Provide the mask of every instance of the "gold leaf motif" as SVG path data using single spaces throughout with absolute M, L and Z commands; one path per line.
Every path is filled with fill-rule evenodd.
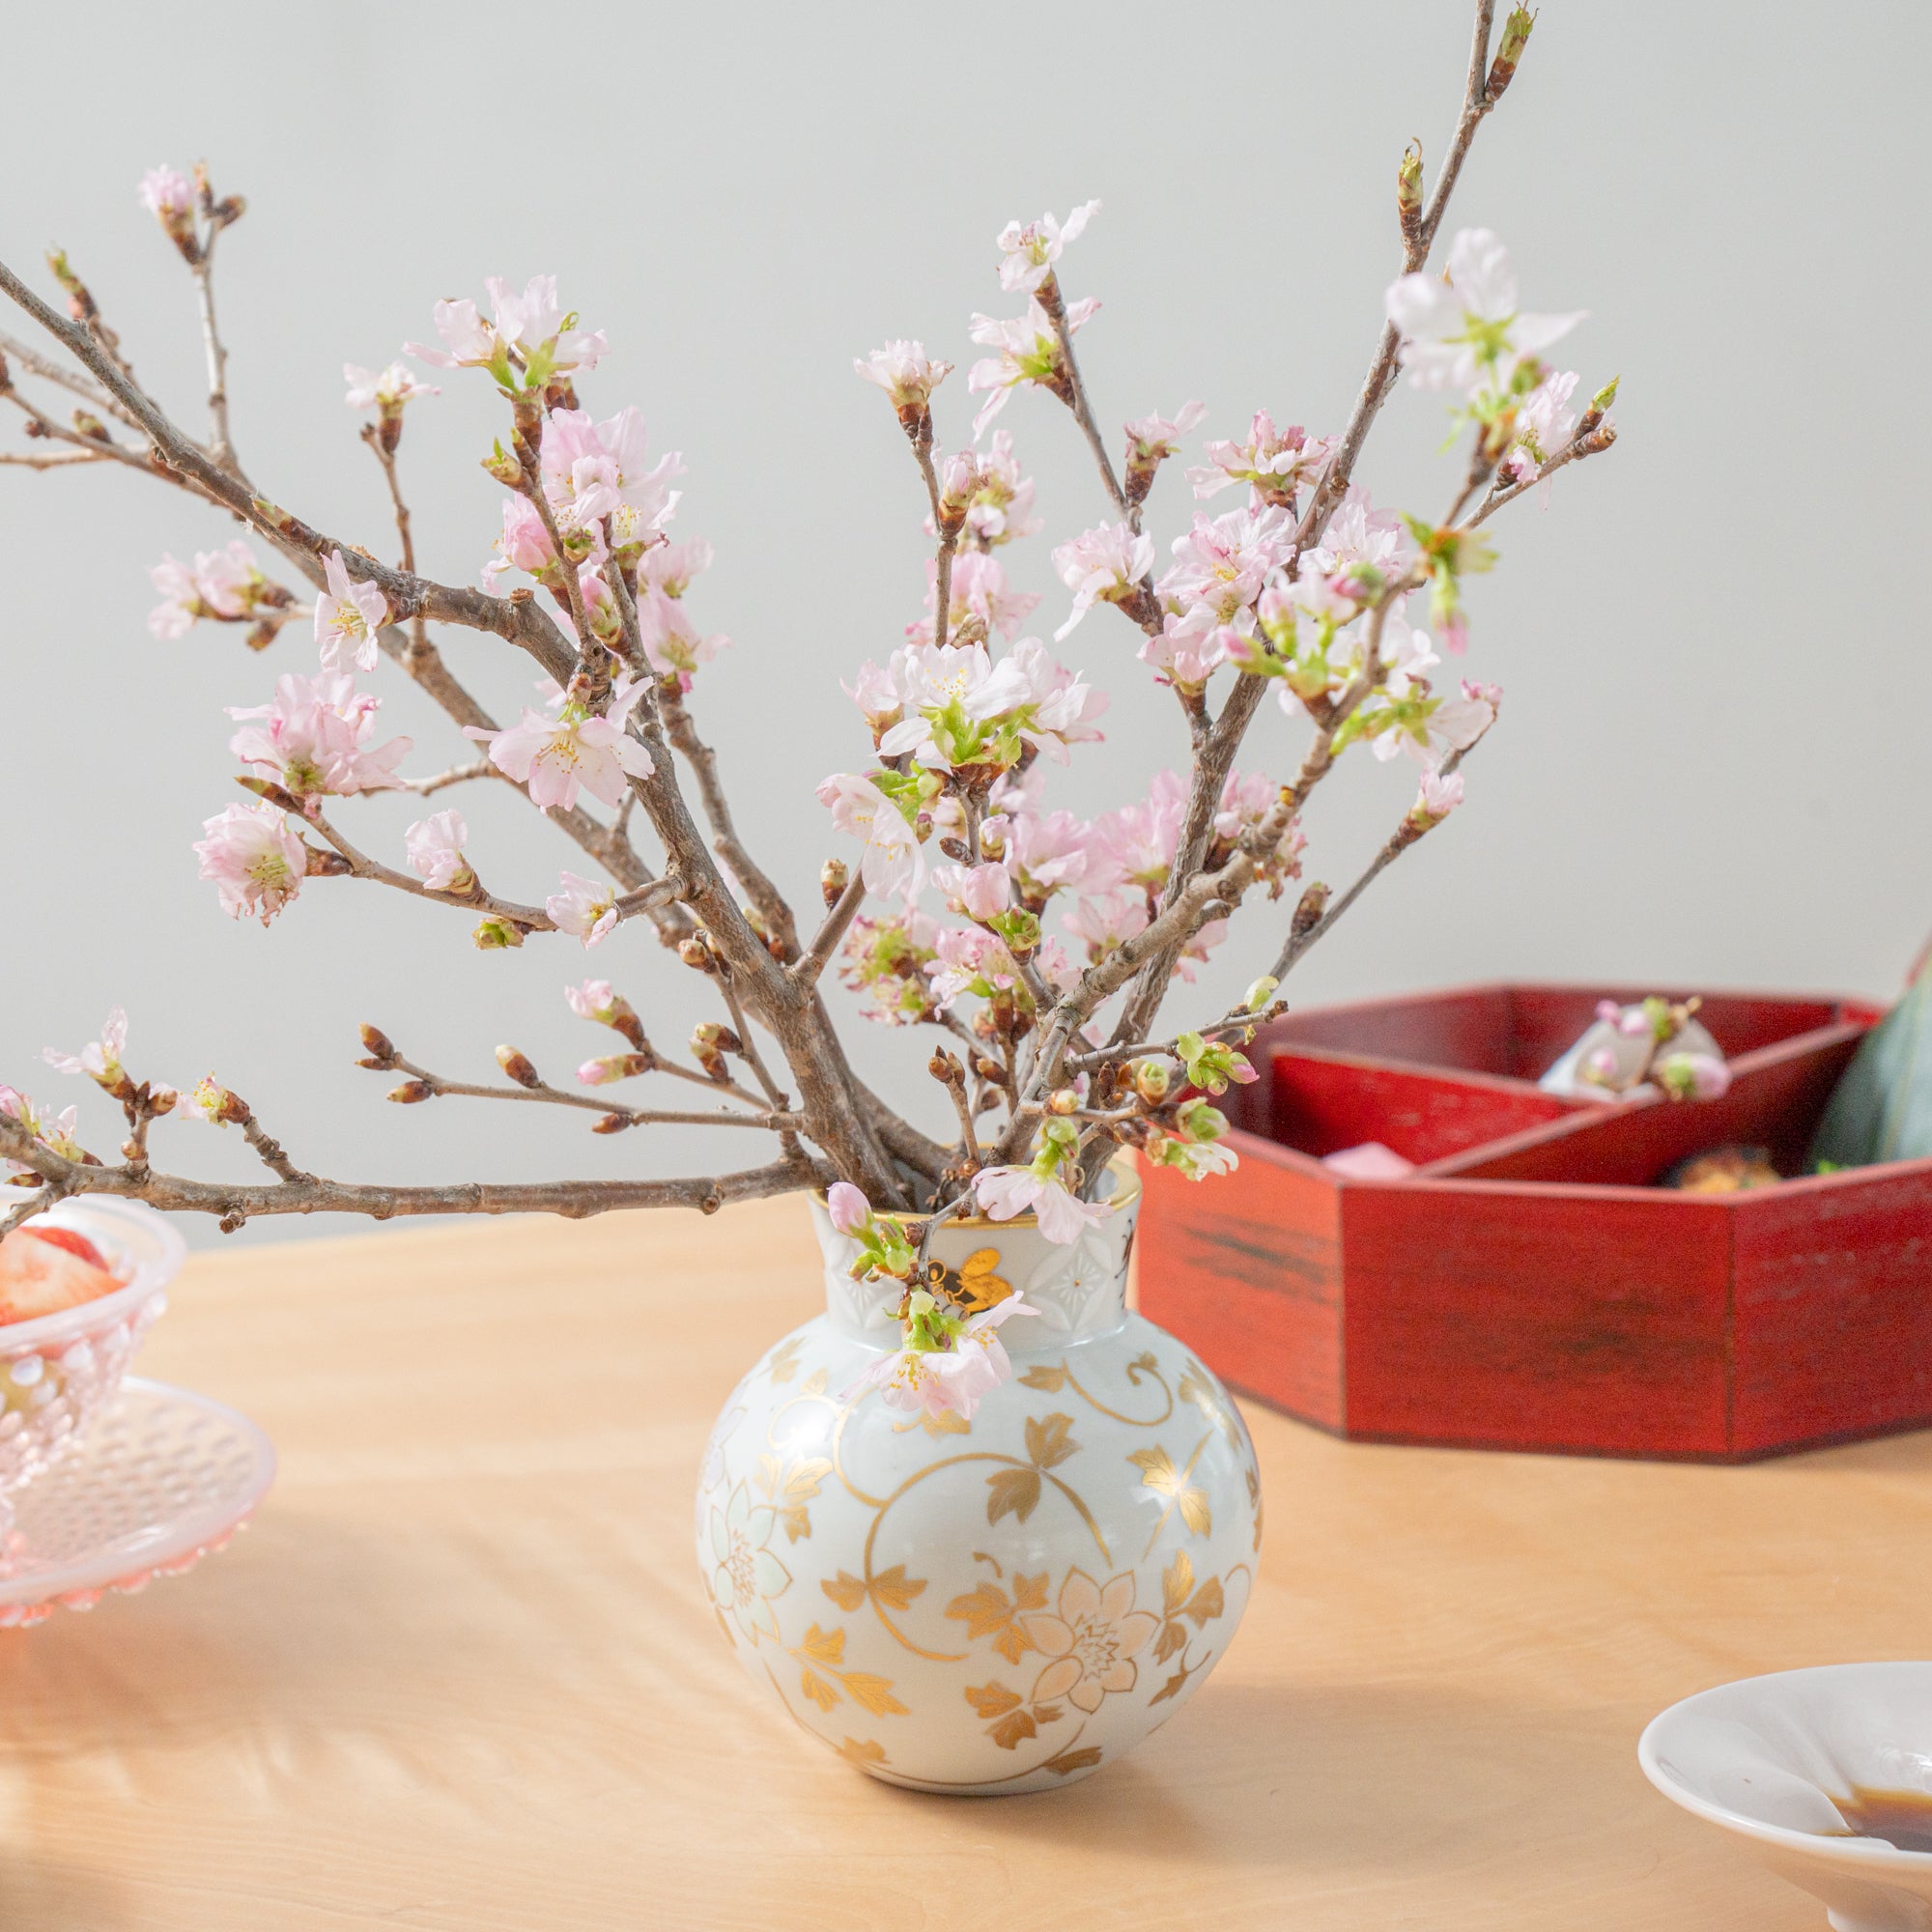
M 894 1696 L 890 1680 L 871 1673 L 850 1672 L 842 1675 L 840 1680 L 848 1695 L 873 1715 L 908 1715 L 908 1707 Z
M 1236 1417 L 1209 1380 L 1206 1370 L 1190 1357 L 1176 1390 L 1179 1399 L 1196 1406 L 1207 1421 L 1219 1430 L 1231 1445 L 1238 1447 L 1239 1431 Z
M 895 1611 L 903 1611 L 926 1586 L 925 1579 L 908 1578 L 903 1565 L 895 1565 L 872 1577 L 869 1589 L 876 1602 Z
M 1013 1581 L 1014 1605 L 1017 1610 L 1037 1610 L 1045 1608 L 1048 1600 L 1047 1585 L 1049 1573 L 1043 1572 L 1031 1578 L 1015 1572 Z
M 870 1765 L 885 1765 L 889 1760 L 884 1747 L 875 1741 L 853 1739 L 847 1735 L 838 1751 L 838 1755 L 856 1768 L 864 1768 Z
M 1178 1651 L 1183 1649 L 1187 1640 L 1187 1635 L 1184 1626 L 1176 1619 L 1164 1622 L 1155 1643 L 1152 1658 L 1156 1664 L 1163 1663 Z
M 1056 1411 L 1042 1418 L 1025 1420 L 1024 1431 L 1029 1457 L 1036 1466 L 1043 1469 L 1054 1467 L 1076 1452 L 1080 1445 L 1070 1437 L 1071 1416 Z
M 789 1381 L 798 1370 L 797 1355 L 802 1344 L 796 1337 L 783 1342 L 771 1358 L 766 1371 L 770 1379 L 774 1384 Z
M 998 1471 L 986 1478 L 990 1491 L 987 1506 L 988 1523 L 997 1523 L 1004 1515 L 1012 1514 L 1019 1522 L 1025 1522 L 1037 1505 L 1042 1492 L 1040 1475 L 1036 1468 L 1014 1468 Z
M 808 1667 L 802 1670 L 802 1690 L 804 1694 L 815 1703 L 824 1711 L 829 1711 L 838 1700 L 838 1690 Z
M 1036 1703 L 1031 1710 L 1037 1724 L 1043 1725 L 1060 1721 L 1064 1714 L 1060 1706 L 1052 1703 Z
M 1211 1514 L 1206 1492 L 1189 1482 L 1184 1472 L 1177 1468 L 1164 1447 L 1130 1452 L 1127 1459 L 1142 1470 L 1142 1486 L 1174 1499 L 1189 1532 L 1206 1536 L 1211 1532 Z
M 1044 1392 L 1058 1392 L 1065 1385 L 1068 1373 L 1064 1363 L 1056 1366 L 1038 1365 L 1017 1378 L 1022 1385 Z
M 963 1694 L 980 1718 L 993 1719 L 1018 1708 L 1023 1700 L 1016 1691 L 995 1681 L 980 1687 L 966 1687 Z
M 850 1612 L 858 1609 L 866 1599 L 867 1585 L 863 1579 L 841 1570 L 836 1579 L 820 1581 L 823 1592 L 844 1611 Z
M 991 1582 L 981 1582 L 970 1593 L 956 1597 L 947 1606 L 945 1616 L 967 1622 L 969 1640 L 990 1634 L 1002 1628 L 1011 1617 L 1013 1608 L 1003 1591 Z
M 1043 1768 L 1064 1776 L 1098 1764 L 1102 1761 L 1102 1749 L 1097 1747 L 1088 1747 L 1077 1749 L 1065 1751 L 1047 1761 Z
M 1186 1606 L 1184 1614 L 1193 1620 L 1198 1629 L 1210 1619 L 1222 1615 L 1225 1605 L 1222 1585 L 1218 1579 L 1210 1579 L 1205 1583 Z
M 991 1727 L 990 1734 L 998 1747 L 1009 1750 L 1015 1749 L 1020 1743 L 1037 1735 L 1036 1722 L 1031 1713 L 1024 1710 L 1017 1710 L 1003 1718 Z
M 1258 1468 L 1250 1467 L 1244 1471 L 1249 1499 L 1254 1513 L 1253 1548 L 1257 1555 L 1261 1548 L 1263 1534 L 1264 1505 Z
M 935 1415 L 929 1412 L 922 1413 L 917 1419 L 893 1424 L 894 1434 L 904 1434 L 916 1429 L 922 1430 L 931 1438 L 952 1435 L 968 1435 L 971 1431 L 970 1422 L 955 1410 L 946 1409 Z
M 1186 1551 L 1178 1551 L 1163 1577 L 1163 1614 L 1170 1619 L 1179 1613 L 1193 1590 L 1193 1568 Z
M 1007 1625 L 994 1638 L 994 1646 L 1009 1662 L 1017 1663 L 1024 1655 L 1035 1646 L 1022 1622 L 1016 1620 Z
M 1164 1683 L 1162 1687 L 1150 1700 L 1151 1706 L 1177 1696 L 1189 1678 L 1205 1667 L 1208 1661 L 1205 1657 L 1200 1663 L 1190 1666 L 1183 1662 L 1181 1668 Z
M 801 1386 L 801 1394 L 805 1396 L 816 1396 L 823 1393 L 828 1383 L 828 1374 L 826 1368 L 820 1367 Z
M 824 1664 L 837 1665 L 842 1662 L 845 1643 L 845 1633 L 842 1628 L 825 1631 L 814 1623 L 810 1627 L 798 1654 Z

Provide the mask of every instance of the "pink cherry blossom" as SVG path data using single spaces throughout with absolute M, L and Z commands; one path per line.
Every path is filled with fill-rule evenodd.
M 1037 1313 L 1017 1293 L 967 1320 L 949 1350 L 903 1349 L 879 1356 L 840 1396 L 841 1402 L 854 1402 L 874 1386 L 887 1406 L 910 1412 L 937 1416 L 950 1410 L 969 1421 L 985 1395 L 1011 1378 L 1011 1362 L 996 1332 L 999 1326 L 1013 1316 Z
M 502 528 L 494 546 L 495 556 L 483 565 L 483 580 L 494 591 L 502 576 L 514 569 L 540 578 L 556 562 L 555 553 L 537 508 L 524 497 L 511 495 L 502 501 Z
M 546 898 L 546 910 L 558 930 L 580 937 L 586 952 L 601 942 L 618 923 L 614 888 L 607 882 L 590 880 L 567 870 L 560 873 L 561 891 Z
M 1126 422 L 1124 429 L 1128 441 L 1128 461 L 1131 468 L 1151 469 L 1178 453 L 1179 440 L 1197 427 L 1207 413 L 1206 404 L 1198 400 L 1190 400 L 1181 406 L 1172 419 L 1153 414 Z
M 921 341 L 895 339 L 864 359 L 853 360 L 856 373 L 884 389 L 902 415 L 911 412 L 915 417 L 927 410 L 931 393 L 954 365 L 927 357 Z
M 299 893 L 306 868 L 306 850 L 279 809 L 265 801 L 249 806 L 232 805 L 203 824 L 208 837 L 193 846 L 201 861 L 199 877 L 216 883 L 222 909 L 232 917 L 259 916 L 265 925 Z
M 665 542 L 646 550 L 639 561 L 637 574 L 639 586 L 658 590 L 672 598 L 683 598 L 694 579 L 710 568 L 715 559 L 714 547 L 704 537 L 693 537 L 680 542 Z
M 841 682 L 841 688 L 863 714 L 875 741 L 899 722 L 903 714 L 901 696 L 890 672 L 869 658 L 859 669 L 852 684 Z
M 696 668 L 730 643 L 724 634 L 700 635 L 692 621 L 681 599 L 654 587 L 646 587 L 638 598 L 637 612 L 640 639 L 647 661 L 660 675 L 677 677 L 681 689 L 689 691 Z
M 1153 668 L 1158 678 L 1183 693 L 1193 695 L 1203 691 L 1216 668 L 1241 653 L 1246 641 L 1235 627 L 1213 623 L 1211 611 L 1200 606 L 1185 618 L 1168 612 L 1162 630 L 1148 639 L 1137 655 Z
M 555 410 L 547 416 L 538 457 L 542 486 L 566 540 L 574 533 L 596 534 L 603 519 L 611 518 L 612 542 L 620 549 L 649 541 L 673 515 L 680 493 L 668 489 L 669 480 L 685 472 L 681 455 L 672 451 L 650 466 L 647 434 L 639 412 L 628 407 L 614 416 L 595 424 L 587 411 Z
M 944 1010 L 964 995 L 1011 992 L 1020 983 L 1017 968 L 1002 941 L 996 935 L 978 927 L 941 927 L 933 937 L 934 958 L 924 966 L 934 1006 Z
M 1154 556 L 1153 539 L 1123 521 L 1096 526 L 1052 551 L 1052 565 L 1074 595 L 1071 612 L 1055 634 L 1055 641 L 1063 641 L 1097 601 L 1129 602 L 1140 593 L 1142 580 L 1151 574 Z
M 374 583 L 351 581 L 339 548 L 325 559 L 327 590 L 316 595 L 314 623 L 322 663 L 327 671 L 370 670 L 376 668 L 380 653 L 376 633 L 389 620 L 386 601 Z
M 1079 883 L 1087 872 L 1092 826 L 1066 810 L 1056 810 L 1049 814 L 1012 813 L 987 820 L 985 830 L 997 833 L 1004 842 L 1003 863 L 1013 881 L 1026 895 L 1042 900 L 1056 891 Z
M 1012 638 L 1040 600 L 1037 594 L 1010 589 L 1005 567 L 990 554 L 969 550 L 954 557 L 950 583 L 948 625 L 949 642 L 982 640 L 994 635 Z M 925 617 L 906 627 L 906 637 L 916 643 L 930 644 L 935 639 L 931 614 L 937 595 L 937 563 L 929 558 L 926 565 Z
M 191 217 L 195 205 L 195 191 L 188 178 L 173 167 L 164 164 L 144 172 L 139 185 L 138 193 L 143 206 L 167 227 Z
M 1418 799 L 1409 815 L 1420 825 L 1427 827 L 1439 823 L 1464 801 L 1464 780 L 1460 772 L 1443 775 L 1426 768 L 1421 774 Z
M 1097 198 L 1074 208 L 1063 225 L 1049 213 L 1031 223 L 1009 222 L 996 240 L 1001 252 L 1000 280 L 1002 288 L 1009 292 L 1035 292 L 1051 276 L 1065 246 L 1078 238 L 1101 205 Z
M 1155 585 L 1166 606 L 1183 616 L 1204 609 L 1216 624 L 1234 624 L 1245 634 L 1253 631 L 1253 607 L 1269 576 L 1286 562 L 1293 550 L 1293 526 L 1286 510 L 1270 507 L 1259 511 L 1241 510 L 1214 518 L 1197 511 L 1190 531 L 1173 543 L 1174 563 Z
M 1512 442 L 1498 469 L 1519 483 L 1530 477 L 1568 442 L 1577 423 L 1577 415 L 1566 407 L 1579 380 L 1577 371 L 1550 374 L 1523 403 L 1518 412 Z M 1545 478 L 1542 495 L 1545 504 L 1548 500 L 1551 479 Z
M 14 1121 L 42 1146 L 71 1161 L 83 1162 L 87 1157 L 75 1138 L 79 1110 L 71 1105 L 56 1114 L 45 1111 L 27 1095 L 10 1086 L 0 1085 L 0 1114 Z M 6 1171 L 39 1185 L 39 1176 L 19 1162 L 5 1161 Z
M 587 980 L 580 984 L 565 986 L 564 993 L 566 1003 L 577 1016 L 598 1023 L 610 1025 L 627 1004 L 616 994 L 611 981 L 603 980 Z
M 995 431 L 985 451 L 964 450 L 937 462 L 942 504 L 955 515 L 963 514 L 966 530 L 982 545 L 994 548 L 1038 531 L 1043 522 L 1032 515 L 1037 485 L 1022 473 L 1008 431 Z M 938 534 L 930 513 L 923 526 L 930 537 Z
M 1037 638 L 1018 639 L 1002 669 L 1010 671 L 1023 683 L 1017 717 L 1018 735 L 1060 764 L 1069 763 L 1068 747 L 1075 743 L 1095 741 L 1102 735 L 1092 727 L 1092 721 L 1106 711 L 1108 699 L 1068 668 L 1060 665 Z
M 411 825 L 405 836 L 408 863 L 430 890 L 441 892 L 463 891 L 475 881 L 464 853 L 469 831 L 460 811 L 447 809 Z
M 1237 483 L 1248 482 L 1256 507 L 1269 505 L 1292 510 L 1301 486 L 1319 479 L 1339 444 L 1339 437 L 1311 438 L 1299 424 L 1277 430 L 1269 413 L 1264 410 L 1253 416 L 1247 441 L 1210 440 L 1206 444 L 1207 463 L 1186 471 L 1197 498 L 1208 498 Z
M 1164 886 L 1177 849 L 1186 805 L 1186 783 L 1171 769 L 1154 774 L 1145 800 L 1102 814 L 1094 821 L 1094 865 L 1089 876 L 1090 886 L 1124 883 L 1153 891 Z
M 113 1087 L 122 1075 L 121 1055 L 126 1045 L 128 1023 L 125 1009 L 117 1006 L 110 1010 L 98 1039 L 87 1044 L 78 1055 L 71 1055 L 49 1047 L 43 1049 L 43 1060 L 58 1071 L 71 1075 L 87 1075 L 102 1086 Z
M 974 1193 L 980 1211 L 993 1221 L 1008 1221 L 1029 1211 L 1035 1213 L 1041 1236 L 1054 1244 L 1072 1245 L 1090 1228 L 1102 1224 L 1112 1210 L 1105 1205 L 1078 1200 L 1056 1176 L 1042 1177 L 1029 1167 L 1009 1166 L 982 1168 L 974 1178 Z
M 835 1229 L 842 1235 L 854 1236 L 871 1223 L 872 1211 L 868 1200 L 861 1189 L 849 1182 L 836 1181 L 827 1191 L 828 1215 Z
M 999 352 L 976 363 L 968 376 L 969 393 L 986 393 L 987 399 L 973 423 L 976 440 L 1005 405 L 1013 387 L 1023 382 L 1065 384 L 1053 322 L 1036 298 L 1024 317 L 1005 321 L 977 314 L 972 319 L 970 332 L 973 342 Z M 1098 310 L 1098 300 L 1089 298 L 1065 305 L 1065 325 L 1070 338 Z
M 1198 928 L 1186 943 L 1174 968 L 1174 977 L 1191 985 L 1196 980 L 1195 965 L 1207 963 L 1213 949 L 1225 940 L 1230 928 L 1230 922 L 1223 919 L 1209 922 Z
M 518 724 L 496 732 L 478 726 L 466 727 L 464 734 L 487 745 L 490 759 L 513 781 L 526 786 L 532 802 L 542 808 L 574 808 L 581 787 L 611 807 L 620 803 L 628 777 L 647 778 L 656 770 L 649 751 L 622 728 L 627 715 L 648 688 L 644 682 L 623 681 L 613 688 L 607 712 L 601 716 L 588 711 L 547 678 L 536 687 L 549 697 L 550 716 L 526 708 Z
M 489 367 L 503 380 L 510 378 L 509 346 L 516 345 L 527 362 L 534 352 L 548 350 L 549 370 L 556 376 L 593 367 L 609 347 L 603 333 L 564 329 L 554 276 L 534 276 L 520 295 L 498 277 L 485 278 L 495 311 L 494 326 L 484 324 L 473 299 L 439 300 L 434 311 L 435 327 L 444 345 L 440 349 L 406 342 L 405 352 L 440 367 Z
M 1001 864 L 986 862 L 971 867 L 955 865 L 933 868 L 930 877 L 931 885 L 969 917 L 983 923 L 1007 910 L 1010 902 L 1010 881 L 1007 871 Z
M 507 363 L 503 344 L 496 328 L 482 322 L 475 301 L 466 298 L 438 300 L 432 313 L 435 327 L 444 346 L 440 349 L 414 342 L 404 343 L 405 352 L 437 367 L 451 368 L 502 365 L 507 374 Z
M 1320 543 L 1303 554 L 1301 568 L 1304 576 L 1311 570 L 1333 580 L 1364 566 L 1389 578 L 1399 573 L 1414 555 L 1414 547 L 1399 515 L 1376 511 L 1368 490 L 1352 484 L 1331 518 Z
M 1146 928 L 1150 921 L 1146 900 L 1141 895 L 1119 890 L 1109 890 L 1080 900 L 1061 918 L 1064 928 L 1085 944 L 1089 959 L 1095 962 Z
M 396 766 L 412 746 L 409 738 L 397 738 L 379 748 L 368 747 L 381 700 L 355 690 L 353 676 L 345 674 L 311 679 L 288 673 L 277 681 L 273 701 L 262 707 L 229 708 L 228 715 L 243 726 L 229 743 L 232 753 L 298 797 L 341 795 L 401 787 Z
M 151 611 L 148 621 L 152 635 L 171 639 L 185 635 L 198 618 L 209 617 L 233 621 L 249 615 L 266 584 L 251 548 L 239 538 L 216 552 L 197 553 L 191 569 L 167 554 L 151 571 L 152 582 L 164 600 Z
M 1520 362 L 1537 355 L 1572 330 L 1586 313 L 1528 314 L 1520 311 L 1516 277 L 1506 249 L 1492 230 L 1458 231 L 1449 249 L 1447 280 L 1420 272 L 1400 277 L 1386 292 L 1386 313 L 1403 336 L 1402 362 L 1416 387 L 1464 393 L 1506 391 Z
M 349 385 L 345 398 L 348 407 L 358 410 L 377 408 L 386 412 L 395 411 L 416 396 L 440 394 L 440 388 L 419 382 L 406 365 L 398 359 L 378 372 L 345 362 L 343 375 Z
M 954 705 L 969 722 L 985 723 L 1005 715 L 1026 700 L 1029 689 L 1022 671 L 1009 658 L 995 667 L 982 643 L 962 645 L 913 644 L 895 652 L 889 665 L 907 715 L 879 739 L 879 749 L 887 757 L 911 752 L 921 763 L 943 767 L 947 761 L 933 735 L 933 718 Z
M 867 891 L 879 898 L 904 893 L 909 898 L 918 892 L 924 878 L 924 862 L 915 832 L 899 810 L 870 780 L 851 774 L 835 774 L 817 786 L 817 796 L 832 811 L 836 829 L 863 840 L 862 874 Z

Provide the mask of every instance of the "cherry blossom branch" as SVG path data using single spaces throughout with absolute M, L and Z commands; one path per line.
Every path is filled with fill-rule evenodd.
M 668 678 L 659 683 L 660 715 L 670 742 L 684 757 L 696 780 L 717 854 L 742 887 L 787 962 L 797 958 L 799 950 L 795 918 L 788 902 L 761 867 L 756 865 L 737 834 L 729 804 L 720 780 L 715 751 L 700 739 L 682 694 Z
M 66 1198 L 71 1190 L 58 1181 L 48 1181 L 45 1185 L 0 1217 L 0 1239 Z
M 397 1186 L 338 1182 L 319 1176 L 259 1187 L 209 1182 L 121 1166 L 92 1166 L 67 1160 L 35 1140 L 11 1120 L 0 1118 L 0 1153 L 32 1170 L 64 1197 L 96 1193 L 140 1200 L 161 1211 L 212 1213 L 228 1232 L 258 1216 L 345 1211 L 381 1219 L 411 1215 L 542 1212 L 575 1220 L 616 1209 L 686 1206 L 710 1214 L 725 1204 L 830 1184 L 838 1175 L 822 1162 L 804 1155 L 759 1168 L 718 1176 L 661 1179 L 564 1180 L 536 1183 L 468 1182 L 426 1186 Z
M 937 543 L 935 565 L 934 643 L 943 647 L 948 642 L 952 567 L 963 525 L 960 520 L 949 519 L 943 508 L 941 490 L 932 458 L 933 427 L 930 410 L 923 410 L 911 445 L 927 492 Z
M 854 874 L 829 911 L 826 919 L 804 953 L 792 966 L 791 977 L 796 984 L 808 987 L 816 981 L 832 959 L 867 895 L 867 890 L 862 876 Z
M 441 790 L 458 784 L 479 780 L 499 780 L 509 783 L 507 776 L 486 757 L 459 766 L 453 767 L 428 778 L 403 781 L 404 788 L 420 796 L 430 796 Z
M 528 1072 L 528 1078 L 510 1086 L 454 1081 L 434 1073 L 396 1054 L 385 1065 L 410 1077 L 388 1096 L 406 1105 L 446 1096 L 555 1105 L 620 1119 L 625 1126 L 659 1124 L 748 1126 L 786 1134 L 797 1132 L 801 1122 L 780 1104 L 762 1108 L 754 1096 L 731 1084 L 713 1082 L 696 1075 L 700 1084 L 747 1103 L 754 1112 L 680 1110 L 637 1108 L 590 1095 L 569 1093 L 543 1082 L 520 1054 L 508 1057 Z M 652 1070 L 679 1071 L 660 1062 Z
M 1195 738 L 1195 761 L 1186 812 L 1168 893 L 1178 892 L 1205 860 L 1212 819 L 1240 745 L 1264 696 L 1265 680 L 1244 672 L 1237 677 L 1210 732 Z M 1418 222 L 1404 238 L 1403 273 L 1417 272 L 1425 266 L 1478 127 L 1501 96 L 1501 85 L 1492 88 L 1490 55 L 1495 0 L 1477 0 L 1463 101 L 1448 152 Z M 1392 320 L 1384 323 L 1365 382 L 1337 448 L 1296 528 L 1295 558 L 1319 541 L 1345 496 L 1369 432 L 1397 381 L 1401 333 Z M 1152 959 L 1121 1016 L 1120 1028 L 1126 1037 L 1147 1032 L 1167 991 L 1176 953 Z
M 1087 391 L 1078 368 L 1065 304 L 1055 274 L 1049 272 L 1036 294 L 1053 327 L 1067 386 L 1065 401 L 1090 447 L 1117 515 L 1138 529 L 1138 510 L 1129 504 L 1093 413 Z
M 4 332 L 0 332 L 0 367 L 13 362 L 29 373 L 80 398 L 92 408 L 105 411 L 123 421 L 126 426 L 139 430 L 139 425 L 120 402 L 95 384 L 38 353 L 29 345 Z
M 235 470 L 237 467 L 231 438 L 226 382 L 227 351 L 221 339 L 216 319 L 212 276 L 214 246 L 222 224 L 212 222 L 193 268 L 200 314 L 209 386 L 208 402 L 211 419 L 211 458 L 221 469 Z M 204 181 L 202 198 L 205 209 L 212 203 Z
M 1562 467 L 1605 451 L 1615 443 L 1617 433 L 1614 423 L 1605 422 L 1585 433 L 1577 435 L 1529 475 L 1506 487 L 1493 491 L 1463 527 L 1471 529 L 1485 523 L 1495 511 L 1551 476 Z

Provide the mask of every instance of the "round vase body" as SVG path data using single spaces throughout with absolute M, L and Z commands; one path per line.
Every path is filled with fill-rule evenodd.
M 930 1245 L 955 1292 L 994 1300 L 1015 1289 L 1037 1313 L 1012 1316 L 1000 1328 L 1015 1376 L 982 1399 L 973 1416 L 910 1414 L 852 1386 L 897 1340 L 898 1283 L 851 1281 L 856 1247 L 811 1204 L 824 1257 L 827 1310 L 774 1347 L 736 1388 L 717 1421 L 700 1474 L 696 1548 L 723 1631 L 746 1667 L 803 1726 L 867 1774 L 934 1792 L 993 1795 L 1054 1788 L 1111 1762 L 1177 1711 L 1224 1653 L 1249 1599 L 1260 1544 L 1262 1505 L 1256 1457 L 1243 1424 L 1220 1383 L 1167 1332 L 1124 1308 L 1125 1271 L 1140 1189 L 1130 1179 L 1116 1192 L 1114 1211 L 1071 1248 L 1047 1243 L 1032 1221 L 947 1223 Z

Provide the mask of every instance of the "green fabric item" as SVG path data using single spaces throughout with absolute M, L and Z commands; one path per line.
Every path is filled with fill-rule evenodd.
M 1826 1107 L 1810 1150 L 1810 1166 L 1815 1170 L 1822 1161 L 1848 1168 L 1932 1155 L 1932 963 L 1928 963 L 1895 1008 L 1866 1035 Z

